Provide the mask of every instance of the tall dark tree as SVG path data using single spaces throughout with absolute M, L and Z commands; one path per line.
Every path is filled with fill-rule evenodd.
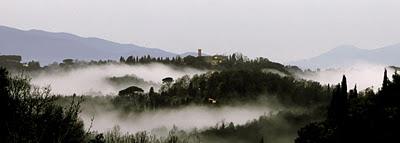
M 346 78 L 344 75 L 341 82 L 341 84 L 338 84 L 334 90 L 329 108 L 328 114 L 328 118 L 332 123 L 336 124 L 340 124 L 344 119 L 346 114 L 348 98 L 347 95 L 347 83 Z
M 341 94 L 342 94 L 346 97 L 341 97 L 343 98 L 347 98 L 347 80 L 345 75 L 343 75 L 341 83 Z
M 121 56 L 119 60 L 121 64 L 122 63 L 125 63 L 126 62 L 125 58 Z
M 385 68 L 384 73 L 383 81 L 382 88 L 383 90 L 387 90 L 385 89 L 389 86 L 390 82 L 387 75 L 387 71 Z
M 264 143 L 264 138 L 263 137 L 261 138 L 259 143 Z
M 388 77 L 387 76 L 387 71 L 386 68 L 383 74 L 383 79 L 382 88 L 387 88 L 389 86 L 389 82 L 390 82 Z
M 149 92 L 150 96 L 151 95 L 155 94 L 154 89 L 153 87 L 150 87 Z
M 349 99 L 354 100 L 352 99 L 356 99 L 358 95 L 357 86 L 356 84 L 353 89 L 349 91 Z

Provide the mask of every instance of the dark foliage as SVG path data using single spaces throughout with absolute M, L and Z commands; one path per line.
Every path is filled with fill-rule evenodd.
M 118 77 L 114 76 L 107 78 L 107 81 L 112 84 L 116 86 L 131 85 L 140 83 L 141 84 L 146 85 L 150 85 L 155 84 L 147 81 L 145 81 L 145 80 L 134 75 L 125 75 L 123 76 Z
M 134 111 L 147 110 L 151 110 L 163 107 L 178 107 L 191 104 L 204 104 L 225 105 L 240 102 L 254 101 L 263 96 L 266 97 L 274 97 L 281 103 L 286 106 L 314 107 L 327 105 L 331 92 L 329 87 L 320 85 L 318 82 L 298 80 L 288 76 L 283 77 L 277 74 L 267 73 L 257 70 L 225 70 L 220 72 L 212 72 L 195 76 L 191 78 L 185 76 L 174 81 L 172 78 L 165 78 L 159 93 L 155 92 L 153 89 L 147 93 L 133 91 L 121 90 L 119 96 L 115 98 L 114 102 L 116 106 L 133 109 L 138 108 Z
M 41 69 L 40 64 L 39 62 L 35 61 L 30 61 L 26 63 L 21 63 L 22 59 L 22 57 L 17 55 L 0 55 L 0 66 L 5 68 L 10 71 L 32 71 L 39 70 Z
M 121 57 L 120 60 L 121 63 L 132 64 L 138 64 L 159 63 L 173 65 L 179 67 L 191 67 L 201 69 L 227 70 L 235 69 L 238 70 L 252 70 L 271 69 L 275 69 L 286 74 L 290 74 L 283 65 L 278 63 L 272 62 L 265 58 L 250 59 L 240 53 L 236 53 L 231 55 L 225 56 L 219 55 L 209 56 L 193 57 L 195 56 L 179 57 L 165 58 L 159 57 L 149 57 L 151 56 L 136 57 L 130 56 L 125 59 L 124 57 Z
M 78 119 L 79 105 L 80 102 L 72 102 L 67 109 L 52 103 L 54 98 L 50 95 L 50 90 L 47 88 L 41 89 L 30 86 L 27 78 L 23 76 L 19 76 L 11 78 L 9 77 L 7 72 L 4 68 L 0 68 L 0 108 L 2 115 L 0 122 L 0 142 L 57 142 L 76 143 L 85 141 L 86 134 L 83 128 L 83 123 Z
M 265 115 L 258 118 L 243 125 L 236 125 L 236 126 L 232 123 L 228 123 L 222 122 L 214 127 L 213 127 L 201 132 L 201 137 L 211 143 L 227 142 L 234 143 L 250 143 L 254 142 L 277 143 L 281 143 L 292 142 L 296 137 L 296 131 L 301 127 L 312 121 L 318 120 L 318 115 L 314 113 L 310 112 L 301 112 L 281 111 L 276 114 L 272 115 Z
M 336 87 L 329 110 L 329 115 L 326 121 L 309 124 L 297 132 L 299 136 L 296 140 L 296 143 L 335 143 L 368 142 L 400 142 L 399 138 L 400 134 L 400 75 L 395 73 L 390 81 L 385 70 L 382 88 L 376 93 L 369 89 L 368 89 L 361 93 L 357 93 L 356 88 L 347 93 L 346 88 L 346 82 L 344 78 L 341 84 Z
M 133 94 L 132 95 L 136 93 L 140 93 L 144 92 L 144 90 L 136 86 L 131 86 L 123 90 L 119 91 L 118 95 L 121 96 L 129 95 Z

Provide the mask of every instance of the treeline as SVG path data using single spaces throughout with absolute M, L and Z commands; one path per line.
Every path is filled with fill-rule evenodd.
M 65 70 L 87 66 L 93 65 L 116 64 L 127 64 L 131 65 L 140 64 L 161 63 L 162 64 L 171 65 L 175 67 L 190 67 L 199 69 L 222 70 L 230 70 L 234 69 L 239 70 L 249 70 L 274 69 L 288 75 L 292 73 L 287 71 L 295 70 L 299 70 L 299 68 L 291 66 L 286 67 L 282 64 L 270 61 L 266 58 L 258 57 L 260 58 L 250 59 L 243 55 L 239 53 L 233 53 L 235 54 L 227 55 L 202 56 L 200 57 L 189 56 L 183 57 L 178 56 L 176 57 L 151 57 L 150 55 L 138 57 L 129 56 L 125 58 L 121 56 L 119 61 L 111 60 L 97 60 L 85 61 L 70 59 L 65 59 L 59 63 L 55 62 L 51 64 L 42 67 L 39 62 L 33 61 L 26 63 L 21 63 L 21 56 L 0 56 L 0 66 L 3 66 L 10 70 L 21 71 L 23 70 L 32 71 L 54 69 L 61 69 Z
M 182 58 L 178 56 L 176 57 L 165 57 L 167 58 L 159 57 L 152 57 L 148 55 L 147 56 L 137 57 L 130 56 L 126 58 L 120 56 L 120 63 L 133 64 L 140 64 L 157 63 L 168 64 L 178 66 L 184 66 L 197 68 L 204 69 L 209 69 L 230 70 L 235 69 L 239 70 L 258 69 L 275 69 L 285 73 L 289 74 L 285 68 L 285 66 L 279 63 L 272 62 L 265 58 L 260 57 L 254 59 L 250 59 L 243 55 L 239 53 L 235 53 L 230 55 L 225 56 L 221 55 L 207 56 L 195 57 L 190 55 Z
M 65 68 L 78 67 L 88 65 L 100 65 L 114 63 L 134 65 L 137 64 L 142 64 L 159 63 L 167 65 L 171 65 L 175 67 L 190 67 L 199 69 L 222 70 L 253 70 L 270 69 L 274 69 L 288 75 L 291 74 L 288 70 L 289 68 L 299 70 L 297 67 L 286 67 L 279 63 L 273 62 L 265 58 L 260 57 L 254 59 L 250 59 L 243 55 L 239 53 L 235 53 L 227 56 L 222 55 L 206 56 L 196 57 L 192 56 L 180 57 L 181 56 L 173 57 L 152 57 L 149 55 L 139 57 L 139 56 L 133 57 L 135 56 L 122 57 L 121 55 L 119 62 L 111 60 L 105 60 L 93 61 L 93 60 L 89 62 L 69 59 L 65 59 L 61 64 L 54 63 L 44 67 L 45 68 L 51 68 L 60 67 Z
M 226 71 L 210 72 L 199 75 L 194 75 L 192 78 L 185 76 L 175 80 L 171 78 L 165 78 L 161 87 L 158 92 L 151 88 L 148 92 L 144 92 L 140 87 L 133 86 L 119 92 L 119 95 L 113 99 L 115 105 L 127 111 L 139 111 L 153 110 L 165 107 L 177 107 L 194 104 L 202 105 L 207 104 L 211 104 L 216 106 L 255 101 L 261 97 L 272 98 L 277 99 L 279 103 L 289 107 L 300 107 L 311 108 L 328 105 L 331 93 L 331 87 L 320 85 L 318 82 L 302 80 L 298 80 L 289 76 L 283 76 L 271 73 L 267 73 L 257 70 L 224 70 Z
M 174 127 L 169 131 L 168 135 L 161 137 L 157 136 L 146 131 L 142 131 L 135 133 L 124 133 L 120 130 L 119 126 L 117 126 L 112 129 L 111 130 L 104 133 L 97 133 L 91 134 L 92 138 L 89 142 L 90 143 L 197 143 L 202 142 L 199 137 L 198 132 L 186 132 L 175 127 Z
M 331 102 L 328 111 L 328 115 L 326 120 L 322 122 L 316 122 L 309 124 L 301 129 L 298 133 L 299 137 L 296 139 L 296 143 L 335 143 L 368 142 L 400 142 L 400 129 L 400 75 L 396 72 L 392 77 L 392 81 L 390 81 L 385 70 L 382 88 L 376 93 L 370 89 L 368 89 L 362 92 L 357 92 L 356 87 L 348 92 L 347 91 L 347 86 L 346 79 L 344 76 L 342 82 L 335 87 Z

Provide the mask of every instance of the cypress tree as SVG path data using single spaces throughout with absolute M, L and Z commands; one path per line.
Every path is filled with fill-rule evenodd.
M 387 76 L 387 71 L 385 68 L 384 72 L 384 76 L 383 81 L 382 88 L 383 92 L 385 90 L 387 90 L 387 88 L 390 82 Z
M 352 99 L 350 100 L 357 98 L 358 95 L 357 86 L 356 84 L 352 90 L 350 90 L 349 95 L 349 99 Z
M 347 96 L 347 84 L 346 77 L 344 74 L 341 82 L 341 94 L 345 96 Z

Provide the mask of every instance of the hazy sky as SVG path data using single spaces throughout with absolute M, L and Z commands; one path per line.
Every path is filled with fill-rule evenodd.
M 132 43 L 148 47 L 158 48 L 178 53 L 196 50 L 201 47 L 207 53 L 224 53 L 241 52 L 252 57 L 261 56 L 280 61 L 288 61 L 311 57 L 343 44 L 355 45 L 361 48 L 371 49 L 393 44 L 400 43 L 400 0 L 0 0 L 0 25 L 14 27 L 22 29 L 38 29 L 56 32 L 67 32 L 86 37 L 97 37 L 124 43 Z

